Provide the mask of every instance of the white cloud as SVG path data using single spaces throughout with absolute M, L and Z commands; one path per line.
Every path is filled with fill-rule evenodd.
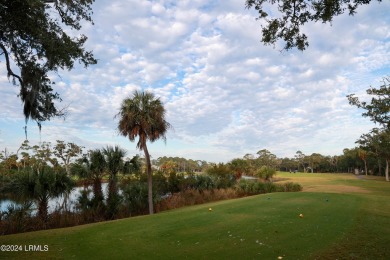
M 376 86 L 382 76 L 389 75 L 390 51 L 390 19 L 385 10 L 390 7 L 388 2 L 374 3 L 360 8 L 354 18 L 347 15 L 336 18 L 331 26 L 319 23 L 307 25 L 304 29 L 309 38 L 310 46 L 306 51 L 279 52 L 281 42 L 272 47 L 260 44 L 260 22 L 255 20 L 257 14 L 252 10 L 245 10 L 243 2 L 230 0 L 226 1 L 180 1 L 158 0 L 154 1 L 116 0 L 95 1 L 94 8 L 94 26 L 84 26 L 83 31 L 89 38 L 86 48 L 92 49 L 99 63 L 86 69 L 77 65 L 73 71 L 60 71 L 60 78 L 54 75 L 57 90 L 62 96 L 64 105 L 69 105 L 69 115 L 65 121 L 55 120 L 43 125 L 42 139 L 74 141 L 86 146 L 97 147 L 107 144 L 119 144 L 136 153 L 135 144 L 117 135 L 115 116 L 122 100 L 127 97 L 135 90 L 146 89 L 155 93 L 164 103 L 167 110 L 167 118 L 174 128 L 168 135 L 167 145 L 154 144 L 150 147 L 153 156 L 168 154 L 212 161 L 225 161 L 266 148 L 280 156 L 293 156 L 298 149 L 306 153 L 318 152 L 326 154 L 340 154 L 343 148 L 354 146 L 354 141 L 373 124 L 360 116 L 361 111 L 349 105 L 345 96 L 350 93 L 364 94 L 369 85 Z M 16 88 L 4 76 L 4 68 L 1 68 L 0 89 L 2 95 L 0 105 L 1 124 L 0 129 L 3 135 L 12 133 L 22 140 L 25 133 L 21 130 L 24 123 Z

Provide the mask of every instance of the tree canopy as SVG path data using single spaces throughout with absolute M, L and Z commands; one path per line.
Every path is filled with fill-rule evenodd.
M 378 88 L 369 87 L 366 91 L 368 95 L 372 96 L 370 103 L 364 101 L 360 101 L 358 97 L 357 98 L 354 93 L 347 96 L 350 104 L 366 110 L 362 115 L 364 117 L 369 117 L 372 122 L 377 123 L 386 128 L 390 130 L 390 77 L 384 77 L 383 84 Z
M 370 4 L 373 0 L 318 0 L 314 1 L 304 0 L 246 0 L 246 7 L 255 9 L 259 14 L 257 19 L 266 22 L 262 29 L 262 42 L 267 45 L 273 45 L 279 40 L 283 40 L 285 43 L 284 49 L 287 50 L 294 48 L 301 50 L 305 50 L 309 45 L 308 39 L 305 33 L 301 33 L 301 29 L 306 23 L 313 22 L 331 23 L 333 18 L 346 12 L 353 16 L 360 5 Z M 276 5 L 278 13 L 275 15 L 269 5 Z M 381 2 L 381 0 L 376 1 Z
M 97 62 L 91 51 L 86 51 L 83 46 L 88 38 L 84 35 L 73 37 L 69 36 L 65 31 L 70 29 L 77 31 L 81 29 L 81 20 L 92 22 L 91 16 L 92 12 L 91 6 L 94 0 L 10 0 L 0 0 L 0 55 L 4 57 L 7 75 L 13 84 L 20 87 L 19 96 L 23 104 L 23 112 L 26 120 L 35 120 L 40 127 L 42 122 L 57 116 L 64 116 L 64 111 L 57 108 L 56 101 L 61 101 L 59 94 L 54 91 L 53 86 L 54 82 L 49 77 L 49 72 L 56 72 L 60 69 L 72 69 L 76 60 L 86 67 Z

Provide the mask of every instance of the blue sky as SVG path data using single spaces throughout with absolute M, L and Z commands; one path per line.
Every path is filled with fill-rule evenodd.
M 149 146 L 153 158 L 164 156 L 176 156 L 218 162 L 224 162 L 266 148 L 280 157 L 292 157 L 299 150 L 306 154 L 316 152 L 326 155 L 341 154 L 343 149 L 354 147 L 356 139 L 374 126 L 368 119 L 360 117 L 362 112 L 348 104 L 346 95 L 352 93 L 363 97 L 368 86 L 379 86 L 383 76 L 390 75 L 390 1 L 385 1 L 360 7 L 354 17 L 346 15 L 335 18 L 332 24 L 310 24 L 304 27 L 311 46 L 304 52 L 297 51 L 281 52 L 282 43 L 272 46 L 263 46 L 260 42 L 261 21 L 256 21 L 256 12 L 245 9 L 244 1 L 225 0 L 213 1 L 198 0 L 169 1 L 101 0 L 94 3 L 94 25 L 86 23 L 81 31 L 89 37 L 86 48 L 92 50 L 99 63 L 86 69 L 78 65 L 71 71 L 62 71 L 51 77 L 56 81 L 55 90 L 62 95 L 63 101 L 59 106 L 69 106 L 69 114 L 66 120 L 58 119 L 44 123 L 40 135 L 34 122 L 28 122 L 28 137 L 31 142 L 63 140 L 67 142 L 75 142 L 89 149 L 118 144 L 128 150 L 129 156 L 139 153 L 132 142 L 117 134 L 115 116 L 123 99 L 137 89 L 152 91 L 161 98 L 167 110 L 167 119 L 175 128 L 168 133 L 166 145 L 162 140 Z M 22 106 L 17 96 L 18 90 L 7 79 L 3 61 L 0 66 L 0 150 L 8 149 L 15 152 L 24 139 L 25 122 L 22 113 Z

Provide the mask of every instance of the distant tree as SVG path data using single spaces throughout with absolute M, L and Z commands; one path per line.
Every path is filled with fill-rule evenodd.
M 258 156 L 256 160 L 259 167 L 264 166 L 275 168 L 280 164 L 280 162 L 275 154 L 271 153 L 270 151 L 266 149 L 261 149 L 263 150 L 259 150 L 257 153 Z
M 335 156 L 330 156 L 328 157 L 328 161 L 332 168 L 333 173 L 334 172 L 338 172 L 338 164 L 340 156 L 334 155 Z
M 323 161 L 323 156 L 320 154 L 318 153 L 314 153 L 309 156 L 307 156 L 307 161 L 308 161 L 311 172 L 312 173 L 315 171 L 313 170 L 319 169 L 322 161 Z
M 223 188 L 228 188 L 233 186 L 236 182 L 235 173 L 230 168 L 227 164 L 219 163 L 220 164 L 216 164 L 206 170 L 207 174 L 212 177 L 215 184 L 216 188 L 220 189 Z
M 153 183 L 152 178 L 152 172 L 150 156 L 147 146 L 147 141 L 153 142 L 161 138 L 166 140 L 165 134 L 170 127 L 170 124 L 165 119 L 165 109 L 160 99 L 155 97 L 153 93 L 136 91 L 131 97 L 124 99 L 121 105 L 119 113 L 117 115 L 120 119 L 118 125 L 118 129 L 120 134 L 127 137 L 133 142 L 138 135 L 137 148 L 144 150 L 147 168 L 148 182 L 148 194 L 149 214 L 154 214 L 153 203 L 153 198 L 152 187 Z
M 130 160 L 126 160 L 124 164 L 124 168 L 123 170 L 125 174 L 128 173 L 139 173 L 141 170 L 142 164 L 140 160 L 140 156 L 138 155 L 134 155 Z
M 355 169 L 359 169 L 361 166 L 361 161 L 358 156 L 358 148 L 356 147 L 354 148 L 347 148 L 343 149 L 343 153 L 344 154 L 339 157 L 338 164 L 341 170 L 345 172 L 352 173 L 353 173 Z
M 285 157 L 286 158 L 281 159 L 280 170 L 285 171 L 295 171 L 293 170 L 297 169 L 296 161 L 293 159 Z
M 382 129 L 374 128 L 371 132 L 367 134 L 363 134 L 357 142 L 358 143 L 378 156 L 384 159 L 386 163 L 385 173 L 386 179 L 386 181 L 389 181 L 390 153 L 390 130 L 388 129 Z
M 247 174 L 250 173 L 251 169 L 250 165 L 248 161 L 248 160 L 238 158 L 231 160 L 228 164 L 229 168 L 235 172 L 235 177 L 236 179 L 240 179 L 243 174 Z
M 175 162 L 171 160 L 167 161 L 165 161 L 161 166 L 160 164 L 160 169 L 162 172 L 167 174 L 168 176 L 171 172 L 172 173 L 176 172 L 177 167 L 178 167 L 176 162 Z
M 276 174 L 276 170 L 274 168 L 267 166 L 262 166 L 261 168 L 256 171 L 256 176 L 260 178 L 265 180 L 266 181 L 271 181 L 273 176 Z
M 367 151 L 363 149 L 360 148 L 358 151 L 358 155 L 360 159 L 364 162 L 365 174 L 366 175 L 368 175 L 367 162 Z
M 43 168 L 52 162 L 52 157 L 53 153 L 50 142 L 43 142 L 39 145 L 35 145 L 31 147 L 32 152 L 33 154 L 31 160 L 32 167 L 39 173 Z
M 20 87 L 19 96 L 23 104 L 23 111 L 25 118 L 35 120 L 40 127 L 42 121 L 50 120 L 52 117 L 64 115 L 64 111 L 58 110 L 55 101 L 61 101 L 58 93 L 54 92 L 53 83 L 47 74 L 52 71 L 56 72 L 60 69 L 72 69 L 76 60 L 86 66 L 97 63 L 92 53 L 84 50 L 83 46 L 87 40 L 87 36 L 72 37 L 68 35 L 68 30 L 80 30 L 82 20 L 91 21 L 91 6 L 94 0 L 11 0 L 2 0 L 0 6 L 0 55 L 4 57 L 4 64 L 8 77 L 12 79 L 13 84 Z
M 70 175 L 70 164 L 72 159 L 77 158 L 77 157 L 82 155 L 82 148 L 84 147 L 79 146 L 74 143 L 65 143 L 64 141 L 58 140 L 57 139 L 56 144 L 53 148 L 53 154 L 60 159 L 61 159 L 65 167 L 67 174 Z
M 297 151 L 295 155 L 295 159 L 298 165 L 298 170 L 301 165 L 302 167 L 304 172 L 306 172 L 307 163 L 305 161 L 306 155 L 301 152 L 302 151 Z
M 305 50 L 309 45 L 307 35 L 301 32 L 301 27 L 310 22 L 314 22 L 331 23 L 335 17 L 342 14 L 347 10 L 350 15 L 354 15 L 359 6 L 368 4 L 372 2 L 371 0 L 319 0 L 315 1 L 303 0 L 246 0 L 246 7 L 255 9 L 259 14 L 258 19 L 266 24 L 262 27 L 262 42 L 267 45 L 274 45 L 279 39 L 285 42 L 284 50 L 288 50 L 294 48 L 301 50 Z M 277 8 L 270 8 L 270 5 L 277 5 Z M 273 12 L 276 10 L 280 13 L 274 14 Z M 376 1 L 381 2 L 381 0 Z

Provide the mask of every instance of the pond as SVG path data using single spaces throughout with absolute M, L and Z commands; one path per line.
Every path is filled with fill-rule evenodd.
M 73 212 L 77 212 L 77 198 L 80 196 L 81 192 L 84 188 L 85 187 L 75 187 L 71 192 L 68 197 L 67 204 L 67 208 L 71 210 Z M 62 206 L 64 202 L 64 198 L 65 197 L 61 196 L 56 198 L 50 199 L 48 205 L 48 209 L 49 213 L 51 213 Z M 22 205 L 22 203 L 11 199 L 0 199 L 0 212 L 7 211 L 8 207 L 13 205 L 18 206 Z M 107 189 L 108 183 L 102 183 L 102 188 L 104 196 L 106 197 L 107 193 Z M 33 215 L 35 211 L 36 213 L 36 205 L 33 204 Z M 91 199 L 93 195 L 91 191 L 90 196 Z M 93 187 L 91 186 L 89 187 L 90 191 Z

